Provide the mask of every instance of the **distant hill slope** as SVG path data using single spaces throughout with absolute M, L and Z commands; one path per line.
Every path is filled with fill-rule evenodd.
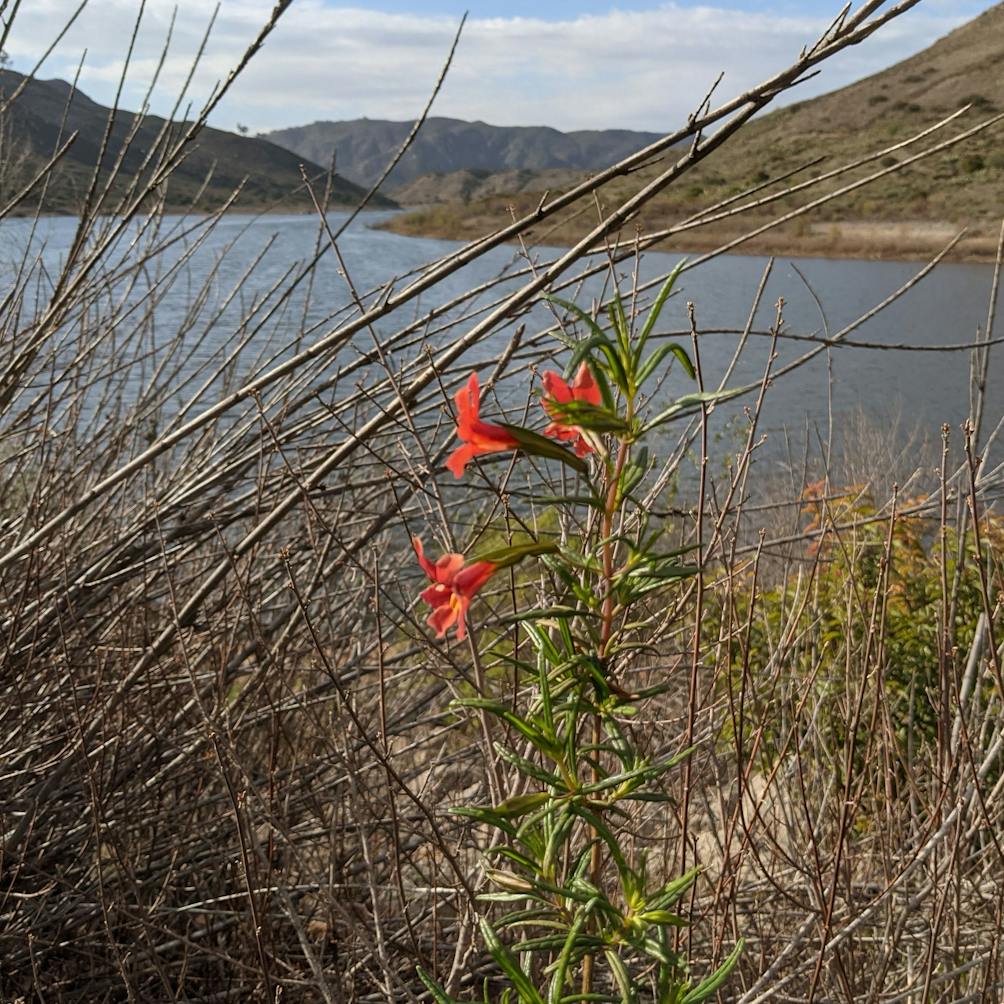
M 499 195 L 509 195 L 527 191 L 540 192 L 546 189 L 561 190 L 581 179 L 582 171 L 567 169 L 549 169 L 538 171 L 520 170 L 491 171 L 460 170 L 444 174 L 436 173 L 426 174 L 393 190 L 395 200 L 405 207 L 454 202 L 466 203 Z
M 464 171 L 502 171 L 558 169 L 591 170 L 608 165 L 651 143 L 659 134 L 612 129 L 564 133 L 548 127 L 503 127 L 432 116 L 424 123 L 419 134 L 388 180 L 389 189 L 404 185 L 425 174 Z M 409 133 L 414 123 L 362 119 L 353 121 L 325 122 L 273 131 L 265 137 L 319 164 L 329 164 L 334 150 L 338 173 L 363 185 L 374 182 Z
M 961 119 L 929 140 L 932 145 L 1004 109 L 1004 3 L 998 4 L 916 55 L 881 72 L 832 93 L 780 109 L 758 119 L 645 208 L 640 223 L 649 228 L 660 227 L 749 188 L 785 174 L 820 156 L 826 159 L 780 187 L 796 183 L 904 140 L 965 105 L 973 106 Z M 998 124 L 970 140 L 832 202 L 808 220 L 798 221 L 749 245 L 751 249 L 797 253 L 927 254 L 954 224 L 973 224 L 994 236 L 1004 210 L 1004 126 Z M 515 198 L 504 193 L 462 206 L 445 206 L 395 218 L 389 227 L 402 232 L 465 238 L 507 223 L 510 203 L 525 211 L 539 200 L 525 180 Z M 690 232 L 676 244 L 696 250 L 745 230 L 758 219 L 754 216 L 726 225 Z M 797 198 L 804 202 L 912 154 L 920 145 L 896 152 Z M 609 205 L 659 168 L 650 168 L 630 180 L 622 179 L 604 188 L 603 201 Z M 548 239 L 558 241 L 578 235 L 578 226 L 566 222 L 550 232 Z M 867 228 L 882 221 L 898 227 L 874 227 L 870 237 Z M 536 188 L 553 187 L 542 181 Z
M 30 80 L 7 112 L 2 124 L 3 154 L 0 172 L 0 197 L 4 201 L 38 169 L 75 130 L 78 136 L 52 174 L 43 206 L 48 211 L 74 212 L 79 208 L 99 153 L 110 111 L 61 80 Z M 187 207 L 205 185 L 198 204 L 201 209 L 216 208 L 244 181 L 239 207 L 258 208 L 279 201 L 286 208 L 310 208 L 311 202 L 303 188 L 300 169 L 301 162 L 310 177 L 324 174 L 322 168 L 267 140 L 242 136 L 212 128 L 203 128 L 168 183 L 167 196 L 170 207 Z M 158 116 L 144 116 L 136 136 L 123 158 L 119 189 L 144 169 L 142 163 L 166 121 Z M 104 162 L 107 168 L 114 164 L 135 121 L 135 113 L 119 111 Z M 331 185 L 331 205 L 354 205 L 363 193 L 359 186 L 336 176 Z M 10 71 L 0 71 L 0 91 L 9 95 L 23 82 L 23 75 Z M 185 125 L 181 123 L 172 123 L 173 137 L 179 136 Z M 393 205 L 392 201 L 380 198 L 374 205 Z

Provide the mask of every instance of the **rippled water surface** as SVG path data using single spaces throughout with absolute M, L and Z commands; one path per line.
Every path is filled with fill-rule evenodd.
M 881 433 L 916 428 L 937 439 L 943 422 L 956 428 L 970 412 L 970 351 L 911 351 L 918 348 L 971 343 L 986 326 L 993 270 L 987 265 L 943 264 L 890 306 L 845 336 L 852 344 L 820 352 L 810 363 L 776 380 L 768 393 L 760 427 L 770 436 L 769 452 L 783 450 L 785 437 L 827 436 L 831 419 L 837 435 L 853 413 L 864 412 Z M 234 337 L 234 318 L 257 298 L 266 302 L 319 248 L 316 221 L 304 216 L 232 217 L 223 220 L 184 264 L 170 290 L 155 306 L 155 341 L 147 375 L 155 372 L 156 355 L 183 331 L 197 342 L 187 363 L 188 375 Z M 772 325 L 778 299 L 784 297 L 784 331 L 795 336 L 833 336 L 884 301 L 921 269 L 914 263 L 777 258 L 753 322 L 754 331 L 728 382 L 733 385 L 757 382 L 767 363 L 771 341 L 763 333 Z M 716 385 L 726 372 L 764 272 L 766 258 L 732 255 L 712 260 L 686 273 L 662 317 L 661 331 L 688 331 L 687 302 L 693 302 L 700 331 L 699 350 L 706 385 Z M 305 282 L 265 320 L 243 350 L 247 375 L 331 330 L 352 298 L 331 254 L 325 255 L 308 290 Z M 371 228 L 385 215 L 373 213 L 356 222 L 338 241 L 350 276 L 357 291 L 371 290 L 460 246 L 452 242 L 403 237 Z M 3 223 L 0 269 L 14 269 L 28 245 L 54 270 L 70 245 L 76 222 L 71 219 L 48 219 L 33 232 L 29 221 L 16 220 Z M 468 288 L 525 265 L 514 248 L 498 248 L 398 313 L 395 327 Z M 1004 412 L 1000 362 L 991 354 L 985 428 L 991 430 Z M 472 366 L 490 362 L 511 333 L 511 324 L 469 352 Z M 679 257 L 649 252 L 641 264 L 642 279 L 668 271 Z M 813 347 L 806 341 L 781 340 L 774 372 Z M 155 267 L 165 269 L 191 247 L 195 238 L 179 242 Z M 751 395 L 718 411 L 741 423 L 743 406 L 753 403 Z M 538 306 L 528 319 L 528 331 L 545 327 L 550 316 Z M 673 377 L 663 393 L 674 394 L 693 389 L 680 377 Z M 595 279 L 577 292 L 581 304 L 603 288 Z M 192 324 L 192 297 L 210 275 L 196 319 Z M 187 370 L 174 373 L 182 400 Z M 428 334 L 431 341 L 455 338 L 464 327 L 444 335 Z M 542 248 L 534 253 L 544 262 L 559 252 Z M 372 345 L 369 332 L 359 335 L 359 347 Z M 516 289 L 525 279 L 509 279 L 504 289 Z M 129 257 L 125 243 L 114 254 Z M 630 263 L 623 267 L 630 285 Z

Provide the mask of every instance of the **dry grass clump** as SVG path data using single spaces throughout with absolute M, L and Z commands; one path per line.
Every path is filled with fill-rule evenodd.
M 493 972 L 475 937 L 483 834 L 447 812 L 512 782 L 493 750 L 491 725 L 443 712 L 450 696 L 511 693 L 500 645 L 520 643 L 506 616 L 539 583 L 513 579 L 489 594 L 469 646 L 434 644 L 421 621 L 406 535 L 431 523 L 445 543 L 467 549 L 480 535 L 554 526 L 542 495 L 558 490 L 546 466 L 524 483 L 498 462 L 462 492 L 441 471 L 452 428 L 443 398 L 475 367 L 503 410 L 518 415 L 506 382 L 553 352 L 556 323 L 530 311 L 542 292 L 631 277 L 632 261 L 658 233 L 615 245 L 620 226 L 779 91 L 832 52 L 866 37 L 885 16 L 871 2 L 770 83 L 714 112 L 704 107 L 680 134 L 612 171 L 616 177 L 690 136 L 690 153 L 608 213 L 566 253 L 519 257 L 496 281 L 455 292 L 454 272 L 562 207 L 547 205 L 503 231 L 373 290 L 347 284 L 344 308 L 319 317 L 309 309 L 313 283 L 334 281 L 327 259 L 340 258 L 337 222 L 318 224 L 317 254 L 262 287 L 255 264 L 237 269 L 187 267 L 223 217 L 144 212 L 155 189 L 106 215 L 85 206 L 70 253 L 57 265 L 29 253 L 0 301 L 0 624 L 3 654 L 0 675 L 0 996 L 9 1001 L 423 1000 L 415 964 L 473 995 Z M 1000 997 L 1001 809 L 1000 531 L 992 513 L 1000 475 L 975 457 L 988 444 L 975 407 L 969 455 L 905 499 L 845 492 L 846 483 L 782 501 L 791 532 L 758 537 L 774 517 L 749 501 L 758 409 L 776 372 L 744 392 L 752 415 L 739 460 L 667 517 L 681 540 L 698 544 L 705 570 L 669 609 L 652 609 L 651 650 L 638 660 L 637 676 L 679 682 L 635 726 L 654 751 L 698 742 L 688 770 L 669 779 L 677 809 L 652 804 L 635 819 L 639 839 L 651 842 L 651 868 L 670 875 L 698 860 L 706 869 L 693 900 L 689 955 L 701 970 L 744 934 L 748 948 L 722 1000 L 965 1001 Z M 681 423 L 647 503 L 657 513 L 684 455 L 707 456 L 706 414 Z M 177 293 L 186 305 L 166 338 L 157 311 Z M 801 363 L 838 344 L 855 326 L 805 350 Z M 588 204 L 603 175 L 561 204 Z M 745 352 L 759 297 L 735 350 Z M 631 292 L 640 310 L 656 280 Z M 983 345 L 974 374 L 987 375 Z

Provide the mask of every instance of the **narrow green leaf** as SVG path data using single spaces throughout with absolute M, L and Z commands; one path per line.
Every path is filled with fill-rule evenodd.
M 605 372 L 590 359 L 590 368 L 593 376 L 600 390 L 602 400 L 604 407 L 611 411 L 615 411 L 615 401 L 608 382 Z
M 501 568 L 509 567 L 528 557 L 557 553 L 558 549 L 558 544 L 535 541 L 526 543 L 497 548 L 472 555 L 470 561 L 487 561 Z
M 682 1004 L 699 1004 L 717 991 L 734 968 L 743 950 L 744 943 L 741 938 L 737 945 L 719 968 L 695 987 L 687 992 L 683 999 Z
M 648 910 L 639 914 L 639 918 L 647 923 L 662 926 L 684 927 L 688 925 L 688 921 L 684 918 L 680 916 L 664 910 Z
M 622 997 L 622 1004 L 636 1004 L 637 998 L 636 990 L 623 962 L 614 949 L 607 949 L 605 953 L 608 963 Z
M 542 631 L 534 622 L 530 621 L 524 624 L 524 630 L 529 637 L 535 649 L 548 663 L 555 664 L 561 662 L 561 655 L 547 633 Z M 547 567 L 553 567 L 552 562 L 544 560 Z
M 486 857 L 494 858 L 499 857 L 511 862 L 532 872 L 538 871 L 540 867 L 540 862 L 518 851 L 511 847 L 500 846 L 489 849 L 486 853 Z
M 607 336 L 594 318 L 575 303 L 552 295 L 546 295 L 541 298 L 547 302 L 555 303 L 576 316 L 587 325 L 595 338 L 609 341 Z
M 528 900 L 536 900 L 546 905 L 547 900 L 540 896 L 536 896 L 531 892 L 489 892 L 485 893 L 479 893 L 477 896 L 478 901 L 504 903 L 518 903 L 523 904 Z
M 517 927 L 524 925 L 529 925 L 549 927 L 560 927 L 563 931 L 567 925 L 560 921 L 549 919 L 555 915 L 556 910 L 538 907 L 510 912 L 496 922 L 497 929 Z
M 650 957 L 663 964 L 669 966 L 677 961 L 677 957 L 657 938 L 642 934 L 629 939 L 635 947 Z
M 497 423 L 516 440 L 519 449 L 528 454 L 561 461 L 583 475 L 587 475 L 589 468 L 585 460 L 579 457 L 573 452 L 562 447 L 556 442 L 544 436 L 522 427 L 503 423 Z
M 538 496 L 534 495 L 533 499 L 537 504 L 546 505 L 585 505 L 602 511 L 604 507 L 603 501 L 595 496 L 585 495 L 560 495 L 548 496 L 549 495 Z
M 617 866 L 625 892 L 629 895 L 633 890 L 636 877 L 634 873 L 630 868 L 615 836 L 598 815 L 581 806 L 576 806 L 576 812 L 584 819 L 588 821 L 601 839 L 607 846 Z
M 696 371 L 686 351 L 678 343 L 667 343 L 658 347 L 639 369 L 637 376 L 637 383 L 639 387 L 648 379 L 666 356 L 672 353 L 676 358 L 692 380 L 696 377 Z
M 416 969 L 417 974 L 432 996 L 436 1004 L 459 1004 L 453 999 L 446 992 L 421 966 L 417 966 Z
M 502 943 L 492 926 L 486 918 L 482 917 L 480 921 L 480 927 L 485 944 L 494 959 L 513 984 L 523 1004 L 545 1004 L 544 1000 L 517 962 Z
M 625 394 L 630 394 L 630 383 L 620 355 L 616 347 L 608 341 L 598 346 L 610 368 L 615 385 Z
M 572 400 L 552 407 L 553 418 L 560 424 L 575 426 L 591 431 L 601 433 L 613 432 L 622 434 L 632 432 L 632 426 L 619 415 L 603 407 L 576 400 Z
M 546 803 L 552 797 L 546 792 L 535 792 L 510 797 L 494 807 L 494 811 L 501 817 L 511 819 L 523 816 Z
M 560 788 L 564 787 L 560 778 L 555 774 L 510 750 L 501 744 L 496 742 L 494 746 L 499 756 L 509 764 L 517 769 L 521 773 L 553 788 Z
M 640 359 L 644 346 L 658 319 L 665 303 L 672 291 L 679 276 L 682 272 L 687 259 L 682 259 L 673 269 L 662 286 L 650 310 L 637 341 L 636 350 L 636 359 Z
M 664 909 L 671 906 L 683 896 L 693 883 L 701 870 L 695 867 L 682 875 L 670 881 L 655 895 L 649 898 L 647 906 L 652 909 Z
M 596 616 L 588 611 L 577 607 L 559 606 L 534 608 L 500 618 L 501 623 L 507 624 L 531 621 L 538 621 L 548 618 L 569 618 L 577 616 Z
M 619 292 L 615 292 L 613 299 L 608 308 L 608 315 L 617 338 L 621 354 L 622 361 L 629 363 L 631 359 L 630 344 L 630 332 Z M 630 367 L 624 366 L 628 372 Z
M 542 870 L 548 872 L 552 867 L 565 843 L 567 835 L 573 825 L 576 814 L 566 805 L 562 810 L 557 821 L 548 836 L 541 862 Z
M 646 423 L 641 432 L 641 435 L 669 421 L 689 409 L 695 409 L 699 404 L 713 403 L 730 399 L 746 392 L 749 387 L 730 390 L 698 392 L 693 393 L 680 398 L 671 406 Z
M 557 961 L 549 993 L 549 1004 L 560 1004 L 561 998 L 561 993 L 567 978 L 567 970 L 581 931 L 592 911 L 592 900 L 578 911 L 569 932 Z

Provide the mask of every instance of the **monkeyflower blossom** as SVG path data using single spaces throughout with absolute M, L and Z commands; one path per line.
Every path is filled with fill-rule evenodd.
M 573 401 L 580 401 L 593 406 L 599 406 L 601 402 L 601 392 L 587 364 L 582 362 L 570 387 L 558 373 L 546 370 L 542 376 L 544 391 L 542 405 L 552 421 L 545 430 L 545 434 L 559 440 L 573 442 L 576 454 L 581 458 L 593 451 L 583 435 L 583 430 L 572 423 L 563 410 L 563 406 Z
M 466 566 L 464 555 L 453 553 L 444 554 L 434 564 L 425 557 L 420 537 L 414 537 L 412 542 L 420 564 L 432 584 L 421 593 L 421 599 L 434 609 L 426 621 L 436 632 L 436 638 L 443 638 L 450 627 L 457 624 L 456 636 L 459 641 L 465 637 L 465 618 L 471 600 L 499 567 L 490 561 L 478 561 Z
M 447 460 L 446 465 L 458 480 L 462 475 L 467 463 L 476 456 L 487 453 L 511 450 L 518 446 L 517 440 L 502 426 L 484 422 L 479 418 L 480 394 L 477 373 L 472 373 L 467 383 L 455 396 L 457 411 L 457 436 L 463 444 L 454 450 Z

